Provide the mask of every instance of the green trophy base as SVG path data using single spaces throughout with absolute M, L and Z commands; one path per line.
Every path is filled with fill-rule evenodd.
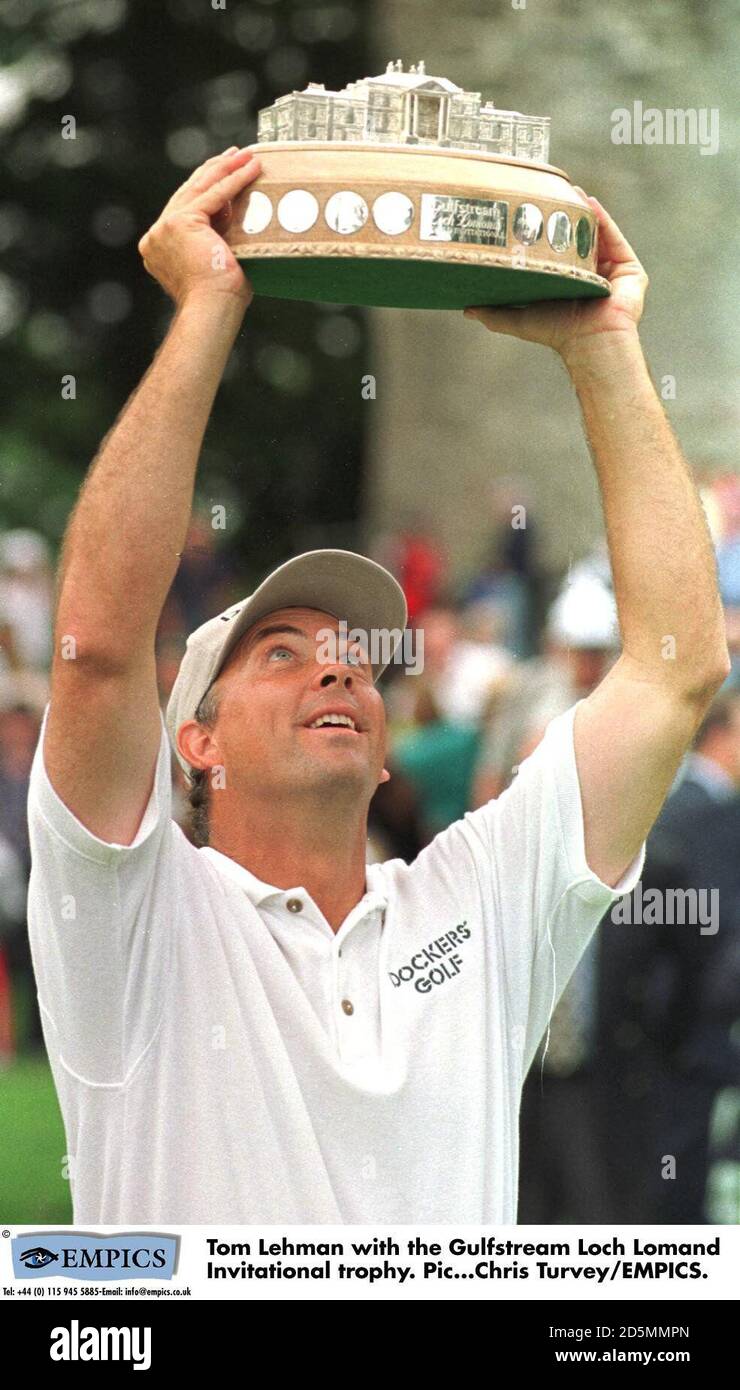
M 583 280 L 537 270 L 401 259 L 321 257 L 270 257 L 250 259 L 247 255 L 240 262 L 257 295 L 278 298 L 349 305 L 398 308 L 459 310 L 472 306 L 522 306 L 540 301 L 604 297 L 610 293 L 605 281 Z

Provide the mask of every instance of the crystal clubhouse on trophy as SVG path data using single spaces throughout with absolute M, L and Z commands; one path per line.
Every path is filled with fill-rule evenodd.
M 588 204 L 563 171 L 549 164 L 549 119 L 500 109 L 442 77 L 427 75 L 422 61 L 405 71 L 399 61 L 389 63 L 385 72 L 332 92 L 317 82 L 281 97 L 259 112 L 257 144 L 263 172 L 236 202 L 228 241 L 259 294 L 283 298 L 393 307 L 457 309 L 473 305 L 521 305 L 539 301 L 607 296 L 608 283 L 596 273 L 596 221 Z

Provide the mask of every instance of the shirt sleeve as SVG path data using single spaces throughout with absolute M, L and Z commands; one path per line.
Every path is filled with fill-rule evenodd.
M 106 842 L 89 831 L 62 801 L 49 779 L 42 756 L 48 708 L 34 758 L 29 787 L 28 814 L 32 861 L 28 905 L 28 927 L 39 999 L 50 1057 L 79 1079 L 94 1085 L 123 1085 L 153 1040 L 161 1018 L 163 991 L 172 936 L 171 906 L 176 899 L 173 886 L 173 834 L 170 748 L 163 722 L 153 788 L 136 837 L 129 846 Z
M 550 721 L 541 743 L 522 764 L 510 787 L 498 798 L 464 818 L 465 834 L 476 842 L 475 856 L 483 891 L 492 893 L 495 948 L 491 954 L 491 968 L 504 970 L 511 1033 L 517 1051 L 521 1051 L 524 1073 L 528 1070 L 554 1008 L 600 920 L 616 900 L 633 889 L 640 877 L 645 859 L 645 843 L 616 886 L 606 885 L 587 864 L 582 804 L 574 744 L 575 705 Z

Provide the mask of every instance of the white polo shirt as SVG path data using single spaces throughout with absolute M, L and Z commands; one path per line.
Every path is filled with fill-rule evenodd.
M 602 914 L 639 880 L 645 846 L 616 889 L 603 885 L 585 862 L 581 801 L 573 745 L 573 707 L 555 720 L 506 793 L 437 836 L 410 867 L 399 859 L 367 867 L 367 892 L 335 934 L 302 885 L 276 890 L 212 848 L 196 850 L 171 818 L 170 750 L 164 728 L 153 793 L 135 841 L 128 847 L 105 843 L 83 827 L 57 796 L 46 776 L 39 743 L 32 772 L 29 811 L 33 863 L 29 900 L 29 927 L 44 1033 L 66 1129 L 76 1223 L 513 1223 L 516 1218 L 520 1087 L 555 1004 Z

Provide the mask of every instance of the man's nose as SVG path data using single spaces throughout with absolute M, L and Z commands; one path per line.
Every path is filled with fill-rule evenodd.
M 352 689 L 354 677 L 352 670 L 343 663 L 336 663 L 322 670 L 318 683 L 321 688 L 328 688 L 336 684 L 348 690 Z

